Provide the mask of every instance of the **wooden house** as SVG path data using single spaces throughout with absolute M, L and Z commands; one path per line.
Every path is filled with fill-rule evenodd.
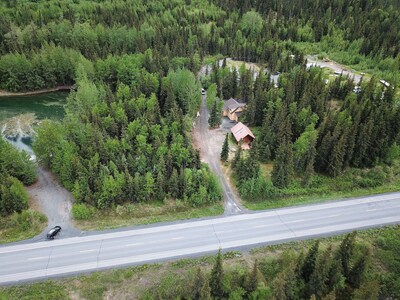
M 225 101 L 223 108 L 223 116 L 227 116 L 230 120 L 238 122 L 238 120 L 246 105 L 245 103 L 241 103 L 236 100 L 232 98 L 229 98 L 231 99 Z

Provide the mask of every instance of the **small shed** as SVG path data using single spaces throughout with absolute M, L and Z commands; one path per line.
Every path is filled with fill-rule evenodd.
M 232 127 L 231 131 L 235 138 L 238 143 L 242 141 L 243 141 L 242 148 L 245 149 L 249 149 L 253 140 L 256 139 L 254 135 L 248 127 L 243 124 L 244 123 L 239 122 L 239 123 Z

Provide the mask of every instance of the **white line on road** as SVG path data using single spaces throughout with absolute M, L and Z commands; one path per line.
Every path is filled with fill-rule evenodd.
M 270 225 L 263 224 L 265 225 L 260 225 L 254 226 L 251 228 L 258 228 L 267 227 Z
M 286 224 L 293 223 L 304 222 L 305 220 L 306 219 L 302 219 L 298 220 L 290 221 L 285 222 Z
M 143 243 L 133 243 L 125 245 L 126 247 L 137 246 L 143 245 Z
M 47 259 L 49 257 L 35 257 L 33 258 L 29 258 L 26 260 L 30 261 L 37 260 Z
M 84 250 L 78 251 L 81 253 L 86 253 L 98 251 L 98 249 L 87 249 L 89 250 Z

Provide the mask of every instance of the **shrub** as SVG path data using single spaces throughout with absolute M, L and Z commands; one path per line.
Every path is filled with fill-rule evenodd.
M 72 210 L 73 218 L 77 220 L 87 220 L 91 218 L 94 214 L 94 208 L 92 207 L 90 207 L 84 204 L 73 204 Z
M 28 206 L 28 195 L 21 182 L 16 178 L 8 176 L 0 180 L 0 215 L 6 216 L 15 212 L 20 212 Z

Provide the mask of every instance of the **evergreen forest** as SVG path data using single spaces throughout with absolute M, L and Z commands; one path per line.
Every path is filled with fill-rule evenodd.
M 326 178 L 338 180 L 342 190 L 369 189 L 400 179 L 400 98 L 397 86 L 400 81 L 400 2 L 396 0 L 301 0 L 134 0 L 0 0 L 0 91 L 25 92 L 60 87 L 70 88 L 65 117 L 61 122 L 46 120 L 36 127 L 33 147 L 39 163 L 50 169 L 72 194 L 83 219 L 87 207 L 105 210 L 124 204 L 157 203 L 172 199 L 191 207 L 201 207 L 221 202 L 223 197 L 218 179 L 200 159 L 199 150 L 192 144 L 191 131 L 202 100 L 201 90 L 206 88 L 210 130 L 220 126 L 223 101 L 232 97 L 248 104 L 239 120 L 254 130 L 256 138 L 249 151 L 230 152 L 231 136 L 225 137 L 220 158 L 225 166 L 233 171 L 233 179 L 243 200 L 253 202 L 329 192 L 320 186 Z M 369 276 L 371 254 L 367 245 L 358 245 L 354 234 L 349 234 L 339 245 L 320 248 L 318 241 L 304 253 L 287 253 L 272 263 L 256 262 L 249 268 L 224 271 L 221 252 L 211 272 L 200 270 L 177 283 L 169 293 L 155 286 L 147 295 L 149 299 L 372 299 L 378 294 L 388 298 L 399 298 L 398 263 L 393 254 L 398 247 L 391 237 L 377 242 L 391 253 L 379 252 L 385 262 L 378 266 L 390 271 Z M 36 181 L 36 166 L 24 152 L 20 153 L 0 138 L 0 216 L 8 216 L 28 208 L 28 196 L 24 187 Z M 307 64 L 307 57 L 312 54 L 323 60 L 328 57 L 363 74 L 360 83 L 342 73 L 334 76 L 321 68 Z M 235 69 L 227 65 L 227 58 L 257 64 L 259 72 L 242 66 Z M 264 170 L 267 165 L 272 166 L 269 173 Z M 398 236 L 398 229 L 389 233 Z
M 241 120 L 257 129 L 257 138 L 250 153 L 237 152 L 231 163 L 241 195 L 246 199 L 263 199 L 267 197 L 284 196 L 294 190 L 306 193 L 308 188 L 319 186 L 320 176 L 340 177 L 349 170 L 360 170 L 354 180 L 354 187 L 368 188 L 379 185 L 398 175 L 397 161 L 400 155 L 400 111 L 396 85 L 399 79 L 400 58 L 399 47 L 399 1 L 387 0 L 377 3 L 371 0 L 337 1 L 305 1 L 292 3 L 285 0 L 263 1 L 197 0 L 155 1 L 0 1 L 0 88 L 7 91 L 29 91 L 67 85 L 73 89 L 68 101 L 66 117 L 62 123 L 45 122 L 38 128 L 34 148 L 40 161 L 58 175 L 61 183 L 71 191 L 78 202 L 104 208 L 129 201 L 146 202 L 168 198 L 180 199 L 194 206 L 217 202 L 221 197 L 217 182 L 206 166 L 201 164 L 198 151 L 190 144 L 191 121 L 200 107 L 200 82 L 195 78 L 202 65 L 209 63 L 212 69 L 200 81 L 208 91 L 207 101 L 211 110 L 210 127 L 218 127 L 220 104 L 212 98 L 226 99 L 233 97 L 247 103 L 247 109 Z M 330 81 L 322 69 L 306 66 L 308 50 L 335 55 L 342 62 L 370 72 L 372 76 L 359 82 L 361 92 L 353 93 L 356 83 L 351 78 L 341 75 Z M 259 64 L 266 72 L 232 68 L 214 63 L 222 56 Z M 261 172 L 260 163 L 273 163 L 271 179 Z M 277 83 L 271 81 L 270 74 L 281 74 Z M 381 78 L 390 81 L 389 87 L 380 83 Z M 223 160 L 229 160 L 225 151 Z
M 232 162 L 240 192 L 244 198 L 253 199 L 286 195 L 288 188 L 307 192 L 307 188 L 318 185 L 320 178 L 317 174 L 338 177 L 351 168 L 367 170 L 355 179 L 355 186 L 364 188 L 379 185 L 399 170 L 382 171 L 374 167 L 395 165 L 400 155 L 400 114 L 396 85 L 398 81 L 400 64 L 399 41 L 399 2 L 387 0 L 379 4 L 372 1 L 305 1 L 292 4 L 284 0 L 264 1 L 193 0 L 179 1 L 0 1 L 0 88 L 9 91 L 28 91 L 59 86 L 74 86 L 69 98 L 66 117 L 62 124 L 44 122 L 39 128 L 34 146 L 40 161 L 56 173 L 63 185 L 72 191 L 77 201 L 103 208 L 127 201 L 136 202 L 177 198 L 195 206 L 214 202 L 221 198 L 217 182 L 205 166 L 201 165 L 198 152 L 192 147 L 189 135 L 191 121 L 200 105 L 199 84 L 195 77 L 203 64 L 211 62 L 211 72 L 202 78 L 202 84 L 208 91 L 207 102 L 212 113 L 209 121 L 212 128 L 218 126 L 220 105 L 212 98 L 227 99 L 232 97 L 248 103 L 242 121 L 258 129 L 257 140 L 248 156 L 238 152 Z M 353 93 L 356 83 L 351 78 L 341 75 L 329 82 L 323 70 L 306 66 L 306 51 L 311 49 L 339 55 L 340 61 L 370 71 L 373 76 L 359 83 L 362 92 Z M 259 64 L 268 71 L 255 73 L 244 68 L 237 69 L 213 63 L 223 56 Z M 260 172 L 260 162 L 274 164 L 270 180 Z M 280 73 L 279 82 L 273 85 L 269 75 Z M 392 84 L 387 88 L 378 81 L 383 77 Z

